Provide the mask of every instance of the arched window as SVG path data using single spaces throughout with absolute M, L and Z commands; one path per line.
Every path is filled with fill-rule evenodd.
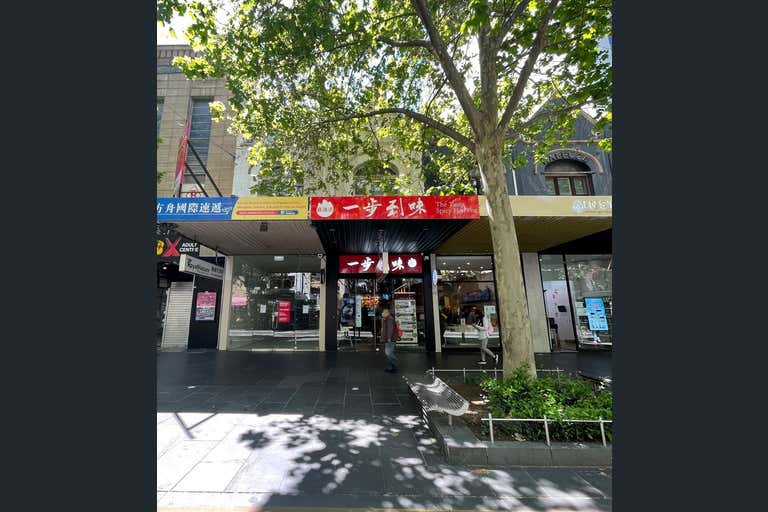
M 377 160 L 369 160 L 356 168 L 354 172 L 353 195 L 396 195 L 395 180 L 399 173 L 397 169 L 391 164 L 387 164 Z
M 590 177 L 590 170 L 584 163 L 573 160 L 555 160 L 547 164 L 543 173 L 545 180 L 545 184 L 549 195 L 592 195 L 592 189 Z

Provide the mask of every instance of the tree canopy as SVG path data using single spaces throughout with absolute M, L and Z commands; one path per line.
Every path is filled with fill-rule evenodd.
M 598 120 L 596 131 L 610 119 L 612 73 L 608 52 L 597 43 L 611 33 L 610 0 L 256 0 L 208 1 L 160 0 L 159 16 L 183 12 L 193 20 L 186 34 L 198 54 L 174 59 L 189 78 L 224 77 L 232 94 L 227 105 L 213 105 L 216 118 L 230 117 L 233 130 L 251 141 L 250 162 L 259 166 L 259 180 L 253 191 L 264 194 L 302 184 L 309 194 L 338 193 L 339 186 L 378 176 L 365 167 L 357 175 L 359 154 L 366 155 L 383 169 L 402 161 L 412 171 L 427 162 L 425 171 L 438 178 L 429 193 L 447 194 L 472 192 L 470 177 L 479 177 L 484 190 L 493 247 L 505 375 L 519 367 L 535 368 L 531 330 L 518 241 L 507 182 L 507 167 L 517 168 L 531 157 L 541 159 L 551 145 L 570 139 L 580 109 L 588 105 Z M 412 173 L 400 173 L 392 186 L 397 194 L 410 194 L 423 180 L 412 180 Z
M 575 112 L 588 105 L 601 124 L 610 120 L 611 71 L 605 51 L 596 44 L 611 32 L 610 0 L 521 1 L 509 0 L 420 0 L 406 1 L 378 0 L 210 1 L 158 0 L 158 19 L 167 22 L 174 13 L 184 13 L 193 20 L 186 34 L 197 55 L 177 58 L 175 62 L 190 78 L 225 77 L 232 96 L 228 105 L 214 105 L 214 115 L 231 119 L 232 129 L 254 143 L 248 158 L 260 168 L 256 191 L 289 190 L 306 182 L 308 191 L 321 193 L 358 178 L 353 157 L 362 153 L 386 167 L 397 160 L 420 169 L 424 152 L 429 152 L 428 167 L 439 180 L 429 193 L 464 193 L 473 191 L 469 180 L 477 171 L 475 148 L 483 123 L 492 123 L 502 136 L 502 155 L 509 166 L 521 165 L 526 159 L 543 155 L 552 144 L 570 137 Z M 397 178 L 393 193 L 412 193 L 413 181 Z

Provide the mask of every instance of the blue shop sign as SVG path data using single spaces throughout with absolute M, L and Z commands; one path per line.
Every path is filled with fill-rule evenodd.
M 585 306 L 588 318 L 589 325 L 589 329 L 593 331 L 609 331 L 604 303 L 602 298 L 585 298 Z
M 185 198 L 158 198 L 156 208 L 157 218 L 157 222 L 178 221 L 207 220 L 230 220 L 237 198 L 233 197 L 203 197 Z

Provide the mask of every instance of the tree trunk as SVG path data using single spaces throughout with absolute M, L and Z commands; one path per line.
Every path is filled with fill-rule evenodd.
M 477 142 L 476 153 L 486 196 L 495 260 L 494 268 L 498 301 L 497 307 L 501 330 L 501 342 L 503 349 L 503 363 L 504 375 L 508 376 L 515 368 L 527 364 L 533 376 L 536 376 L 530 324 L 522 271 L 521 258 L 507 185 L 505 168 L 503 164 L 501 152 L 501 141 L 492 139 Z

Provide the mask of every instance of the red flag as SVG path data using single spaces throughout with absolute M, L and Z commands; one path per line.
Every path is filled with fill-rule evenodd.
M 181 189 L 184 179 L 185 167 L 187 154 L 188 142 L 190 130 L 190 120 L 187 119 L 184 132 L 180 140 L 175 173 L 174 190 L 178 190 L 180 196 Z

